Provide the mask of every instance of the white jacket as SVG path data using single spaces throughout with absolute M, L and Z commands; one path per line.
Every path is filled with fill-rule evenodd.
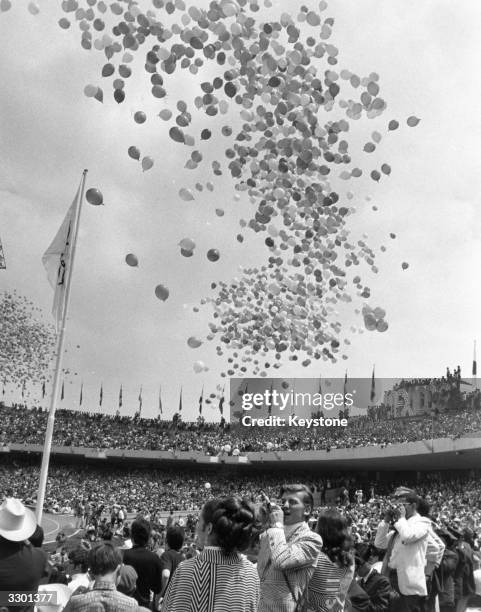
M 416 513 L 408 519 L 400 518 L 394 525 L 399 535 L 396 539 L 388 563 L 389 568 L 396 570 L 397 574 L 399 589 L 402 595 L 416 595 L 427 596 L 425 573 L 427 545 L 429 540 L 430 548 L 436 547 L 436 541 L 429 537 L 432 528 L 430 519 L 423 517 Z M 383 521 L 379 525 L 374 546 L 381 548 L 387 548 L 388 540 L 395 535 L 394 531 L 388 532 L 389 528 L 388 524 Z

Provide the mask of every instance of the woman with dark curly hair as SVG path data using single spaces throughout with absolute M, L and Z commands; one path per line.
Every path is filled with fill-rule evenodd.
M 354 564 L 353 543 L 348 520 L 335 509 L 325 510 L 320 516 L 316 528 L 317 533 L 322 537 L 323 545 L 314 574 L 309 584 L 307 596 L 307 612 L 343 612 L 347 593 L 354 574 Z
M 248 548 L 253 536 L 255 520 L 254 510 L 247 502 L 234 497 L 212 499 L 205 504 L 201 512 L 197 528 L 198 546 L 203 549 L 200 555 L 180 563 L 169 585 L 161 610 L 165 612 L 256 612 L 259 598 L 259 579 L 255 566 L 240 553 Z

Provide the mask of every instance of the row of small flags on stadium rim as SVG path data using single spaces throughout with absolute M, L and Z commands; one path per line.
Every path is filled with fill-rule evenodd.
M 204 396 L 204 387 L 203 385 L 199 401 L 199 406 L 198 410 L 200 416 L 203 412 Z M 142 405 L 143 407 L 142 387 L 141 385 L 138 397 L 139 407 L 137 415 L 141 417 Z M 161 386 L 159 386 L 158 407 L 158 411 L 161 416 L 163 413 L 163 408 L 161 392 Z M 225 392 L 225 385 L 219 402 L 219 411 L 222 416 L 225 399 L 224 394 Z M 123 385 L 121 384 L 119 389 L 118 406 L 120 409 L 123 405 Z M 178 412 L 182 413 L 183 402 L 182 395 L 183 391 L 181 386 L 180 392 Z M 101 407 L 103 403 L 103 382 L 100 387 L 99 396 L 99 406 Z M 60 398 L 63 402 L 65 398 L 65 382 L 62 381 Z M 82 406 L 83 400 L 83 381 L 81 384 L 79 400 L 79 406 Z M 45 381 L 42 384 L 42 396 L 44 399 L 46 390 L 45 385 Z M 3 394 L 5 394 L 5 385 L 4 383 Z M 272 392 L 272 383 L 271 385 L 271 394 Z
M 474 340 L 474 346 L 473 359 L 472 372 L 472 376 L 475 377 L 477 376 L 477 370 L 476 351 L 476 340 Z

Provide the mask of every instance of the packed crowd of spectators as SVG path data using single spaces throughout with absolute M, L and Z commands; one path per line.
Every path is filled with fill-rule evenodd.
M 52 512 L 77 514 L 79 504 L 84 505 L 84 513 L 88 513 L 88 505 L 97 509 L 102 506 L 106 516 L 116 504 L 128 513 L 147 513 L 151 516 L 159 512 L 198 512 L 204 503 L 213 496 L 222 494 L 246 497 L 255 502 L 260 490 L 273 497 L 283 482 L 300 479 L 311 487 L 321 505 L 337 500 L 329 492 L 335 492 L 338 503 L 355 508 L 363 507 L 363 519 L 368 518 L 366 512 L 400 483 L 396 480 L 367 481 L 354 473 L 330 472 L 328 477 L 317 475 L 314 469 L 304 473 L 268 472 L 219 470 L 183 467 L 181 473 L 178 468 L 144 469 L 88 465 L 80 466 L 55 461 L 50 467 L 46 494 L 45 507 Z M 481 530 L 481 475 L 477 472 L 425 473 L 419 480 L 403 478 L 403 484 L 416 488 L 431 504 L 433 513 L 442 521 L 461 520 L 471 525 L 470 515 Z M 27 505 L 34 505 L 39 478 L 38 460 L 31 458 L 5 458 L 0 465 L 0 490 L 12 489 L 15 495 Z M 360 505 L 357 493 L 360 489 L 363 493 Z
M 201 419 L 196 422 L 168 421 L 85 413 L 79 411 L 57 410 L 53 446 L 86 447 L 101 449 L 121 449 L 167 451 L 199 451 L 212 456 L 225 453 L 237 455 L 258 451 L 330 450 L 336 448 L 351 448 L 363 446 L 380 446 L 446 437 L 453 439 L 481 431 L 481 410 L 465 410 L 454 413 L 441 413 L 434 418 L 430 415 L 388 420 L 376 418 L 372 415 L 350 417 L 347 427 L 302 428 L 302 433 L 296 428 L 254 427 L 232 426 L 226 423 L 208 423 Z M 0 445 L 10 443 L 43 444 L 47 418 L 47 413 L 38 408 L 14 407 L 1 406 L 2 428 L 0 432 Z
M 81 536 L 71 541 L 60 531 L 53 546 L 42 549 L 43 531 L 35 528 L 33 513 L 26 514 L 20 531 L 9 522 L 14 510 L 18 516 L 34 501 L 39 471 L 28 458 L 3 461 L 0 470 L 0 491 L 2 495 L 0 541 L 0 581 L 23 579 L 9 564 L 13 558 L 26 565 L 46 590 L 55 589 L 66 611 L 94 609 L 176 612 L 182 610 L 271 612 L 284 609 L 288 612 L 326 612 L 325 597 L 331 597 L 336 612 L 408 612 L 460 611 L 479 604 L 481 561 L 481 473 L 472 471 L 418 473 L 398 480 L 369 481 L 359 473 L 334 473 L 318 478 L 313 470 L 303 473 L 223 475 L 208 469 L 187 471 L 103 469 L 53 465 L 50 474 L 46 499 L 52 510 L 73 512 Z M 210 607 L 203 607 L 202 582 L 230 580 L 225 569 L 214 575 L 216 564 L 229 567 L 236 577 L 224 598 L 222 582 L 211 593 Z M 299 582 L 275 582 L 278 570 Z M 301 592 L 305 591 L 304 608 L 294 607 Z M 418 533 L 412 543 L 396 536 L 405 534 Z M 282 485 L 288 481 L 303 481 L 308 485 Z M 20 534 L 28 535 L 30 543 L 20 542 Z M 306 575 L 301 579 L 296 562 Z

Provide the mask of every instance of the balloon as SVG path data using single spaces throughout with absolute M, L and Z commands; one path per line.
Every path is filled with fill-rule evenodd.
M 136 160 L 140 160 L 140 152 L 138 148 L 134 146 L 130 146 L 128 150 L 128 155 L 132 158 Z
M 84 90 L 84 94 L 88 97 L 94 97 L 97 92 L 97 87 L 93 85 L 89 84 L 90 85 L 85 86 Z
M 103 68 L 102 69 L 102 76 L 104 77 L 108 77 L 113 75 L 115 71 L 115 66 L 112 64 L 105 64 Z
M 177 127 L 172 127 L 169 131 L 169 135 L 175 142 L 184 143 L 185 139 L 183 132 Z
M 146 120 L 146 114 L 142 111 L 137 111 L 134 115 L 134 121 L 139 124 L 141 124 L 145 122 Z
M 366 328 L 370 331 L 376 329 L 376 324 L 377 324 L 375 316 L 372 314 L 367 314 L 364 318 L 364 323 Z
M 183 249 L 189 251 L 193 251 L 195 248 L 195 242 L 189 238 L 184 238 L 179 242 L 179 246 Z
M 28 6 L 28 8 L 29 12 L 33 15 L 37 15 L 40 11 L 40 10 L 37 4 L 33 2 L 30 2 Z
M 134 254 L 130 253 L 126 256 L 125 260 L 128 265 L 132 267 L 138 267 L 138 260 L 136 256 Z
M 203 371 L 204 371 L 205 366 L 204 362 L 200 361 L 196 361 L 195 363 L 194 361 L 193 368 L 195 373 L 200 373 Z
M 163 301 L 166 301 L 169 296 L 169 291 L 166 287 L 162 285 L 159 285 L 155 287 L 155 294 L 157 298 Z
M 171 119 L 172 115 L 172 112 L 168 109 L 163 109 L 163 110 L 159 112 L 158 116 L 162 119 L 166 121 Z
M 236 2 L 234 2 L 226 0 L 221 0 L 220 4 L 220 8 L 222 11 L 225 17 L 230 17 L 234 16 L 239 12 L 239 8 Z
M 389 327 L 387 322 L 383 320 L 379 320 L 376 325 L 376 327 L 377 331 L 382 332 L 383 332 L 387 331 L 388 327 Z
M 141 163 L 143 171 L 147 171 L 152 168 L 154 164 L 154 160 L 150 157 L 149 158 L 148 156 L 143 158 Z
M 165 97 L 166 95 L 166 91 L 162 86 L 158 85 L 154 85 L 151 90 L 153 96 L 160 99 Z
M 218 261 L 220 257 L 220 254 L 218 250 L 216 249 L 210 249 L 207 253 L 207 257 L 209 261 L 214 262 Z
M 183 201 L 191 201 L 195 199 L 193 194 L 191 190 L 185 188 L 183 188 L 179 190 L 179 195 Z
M 96 206 L 104 204 L 103 203 L 103 196 L 101 192 L 97 189 L 95 188 L 91 188 L 87 190 L 86 194 L 86 198 L 89 203 Z
M 202 345 L 202 341 L 201 341 L 194 337 L 189 337 L 189 340 L 188 338 L 187 343 L 190 348 L 194 348 L 194 349 L 199 347 Z
M 121 89 L 115 89 L 114 94 L 114 98 L 116 102 L 120 104 L 121 103 L 124 101 L 125 97 L 125 92 Z

